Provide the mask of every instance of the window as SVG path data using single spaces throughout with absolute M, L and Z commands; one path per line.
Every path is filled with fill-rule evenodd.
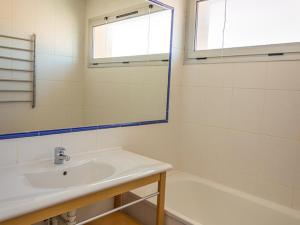
M 121 16 L 113 16 L 111 21 L 107 16 L 105 20 L 92 22 L 90 26 L 92 41 L 92 50 L 90 60 L 93 63 L 119 62 L 142 61 L 169 60 L 171 26 L 172 10 L 157 10 L 149 14 L 149 10 L 144 13 L 139 13 L 137 10 L 130 13 L 123 14 Z M 129 15 L 129 17 L 124 19 L 123 15 Z
M 192 17 L 194 21 L 194 30 L 189 32 L 193 37 L 192 43 L 188 44 L 194 53 L 189 55 L 193 58 L 200 56 L 206 57 L 225 56 L 248 55 L 276 53 L 283 53 L 300 52 L 299 41 L 300 43 L 300 31 L 298 27 L 300 23 L 300 0 L 294 0 L 276 1 L 272 0 L 202 0 L 193 2 L 191 12 L 196 16 Z

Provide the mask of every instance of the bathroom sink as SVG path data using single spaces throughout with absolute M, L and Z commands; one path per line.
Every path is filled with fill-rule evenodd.
M 72 159 L 59 165 L 55 164 L 53 158 L 9 166 L 0 169 L 0 178 L 1 182 L 0 195 L 0 224 L 4 221 L 69 201 L 85 196 L 115 187 L 167 171 L 171 169 L 170 165 L 129 152 L 119 148 L 113 148 L 109 149 L 102 149 L 98 151 L 84 152 L 72 155 Z M 15 224 L 24 224 L 21 222 Z
M 31 186 L 38 188 L 52 189 L 77 186 L 90 184 L 97 183 L 106 178 L 110 176 L 115 172 L 115 168 L 112 166 L 107 164 L 94 161 L 90 161 L 80 165 L 72 166 L 68 167 L 64 166 L 60 168 L 57 168 L 46 170 L 39 172 L 26 173 L 24 176 Z

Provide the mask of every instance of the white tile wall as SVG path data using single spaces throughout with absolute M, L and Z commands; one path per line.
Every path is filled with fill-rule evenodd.
M 293 193 L 293 189 L 290 188 L 286 186 L 278 184 L 278 183 L 270 181 L 269 179 L 263 179 L 259 178 L 255 180 L 256 183 L 255 187 L 256 191 L 253 193 L 261 197 L 278 203 L 289 207 L 293 207 L 292 203 Z
M 258 176 L 262 179 L 268 180 L 278 184 L 284 185 L 288 187 L 292 188 L 295 182 L 295 175 L 296 167 L 299 162 L 297 162 L 297 153 L 299 150 L 299 142 L 289 140 L 285 139 L 272 137 L 268 136 L 260 136 L 259 154 L 260 158 L 257 163 L 258 171 Z
M 63 146 L 72 154 L 87 151 L 92 151 L 96 149 L 98 149 L 97 142 L 97 131 L 92 131 L 88 132 L 83 132 L 64 134 L 62 136 L 62 146 Z
M 1 155 L 0 160 L 0 167 L 2 166 L 6 166 L 15 164 L 17 161 L 17 156 L 16 141 L 14 140 L 7 140 L 5 141 L 1 141 L 0 144 Z
M 46 136 L 31 138 L 24 138 L 18 139 L 16 140 L 16 144 L 18 155 L 18 162 L 22 162 L 31 161 L 35 160 L 48 159 L 53 157 L 53 152 L 55 147 L 57 147 L 61 146 L 61 136 L 59 135 L 54 135 L 50 136 Z
M 203 113 L 203 123 L 213 126 L 224 127 L 228 127 L 229 125 L 229 120 L 230 112 L 232 97 L 232 89 L 230 88 L 204 88 L 203 91 L 203 104 L 201 108 L 201 110 Z
M 264 91 L 256 89 L 234 89 L 232 99 L 231 124 L 232 129 L 241 130 L 252 132 L 259 132 L 261 128 L 262 116 L 264 100 Z
M 300 61 L 286 61 L 284 62 L 231 63 L 217 65 L 213 64 L 199 65 L 185 65 L 182 84 L 182 108 L 181 113 L 182 117 L 181 142 L 181 168 L 207 178 L 291 207 L 299 208 L 298 201 L 299 180 L 300 128 L 300 96 L 299 87 Z M 204 78 L 206 76 L 210 76 L 210 80 Z M 213 145 L 207 140 L 213 140 Z M 206 132 L 213 129 L 215 132 Z
M 293 207 L 297 209 L 300 209 L 300 189 L 296 189 L 294 192 L 293 201 Z
M 300 110 L 298 102 L 299 102 L 299 96 L 298 92 L 294 91 L 289 91 L 265 90 L 265 99 L 264 112 L 262 124 L 263 126 L 263 133 L 274 136 L 283 137 L 300 140 L 300 115 L 299 117 Z
M 237 63 L 233 65 L 233 86 L 237 88 L 261 88 L 259 89 L 265 88 L 266 84 L 267 76 L 267 67 L 266 63 L 262 63 L 256 62 L 258 63 Z
M 273 89 L 292 90 L 300 90 L 300 79 L 299 75 L 300 67 L 299 61 L 291 61 L 287 62 L 283 61 L 284 62 L 273 62 L 267 63 L 267 86 L 266 84 L 267 89 Z

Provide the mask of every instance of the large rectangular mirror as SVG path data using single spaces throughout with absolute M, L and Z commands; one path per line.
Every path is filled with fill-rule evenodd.
M 17 4 L 9 0 L 5 0 L 0 3 L 1 12 L 0 19 L 0 138 L 20 137 L 112 127 L 168 122 L 168 116 L 171 54 L 172 44 L 173 9 L 166 5 L 157 1 L 133 0 L 48 0 L 43 1 L 19 0 Z

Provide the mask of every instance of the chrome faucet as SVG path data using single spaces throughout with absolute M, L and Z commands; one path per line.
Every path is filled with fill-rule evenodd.
M 57 147 L 56 149 L 55 147 L 54 159 L 55 157 L 54 163 L 58 165 L 60 165 L 64 163 L 64 161 L 68 161 L 70 160 L 70 156 L 66 155 L 65 154 L 66 149 L 62 147 Z

